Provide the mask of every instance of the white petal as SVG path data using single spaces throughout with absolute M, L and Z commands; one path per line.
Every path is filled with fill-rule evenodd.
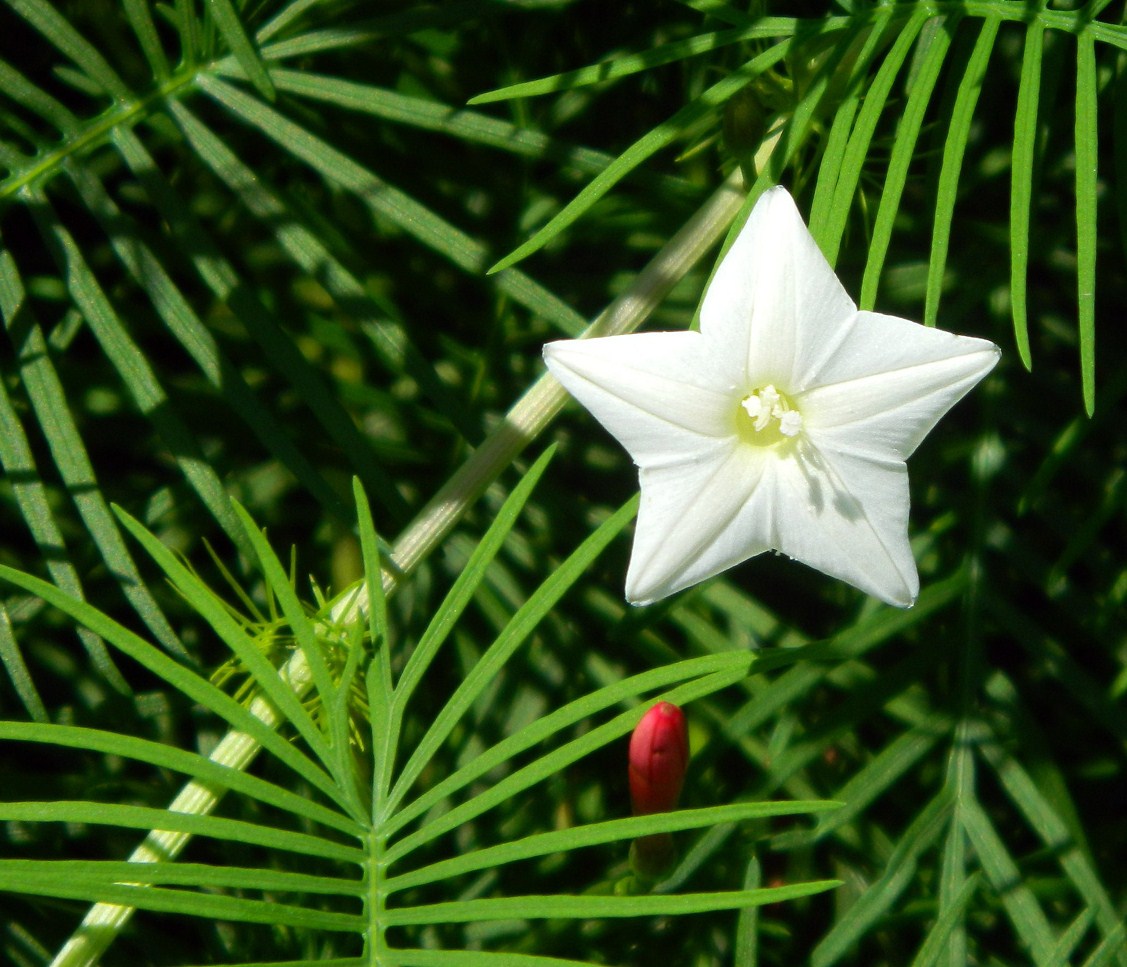
M 739 446 L 724 455 L 641 473 L 642 500 L 626 586 L 627 601 L 644 605 L 693 585 L 765 551 L 773 549 L 849 583 L 889 604 L 907 608 L 914 602 L 920 585 L 907 536 L 909 501 L 906 467 L 899 461 L 880 462 L 830 451 L 823 454 L 807 446 L 801 459 L 792 451 L 785 458 L 776 450 Z
M 777 491 L 774 498 L 778 551 L 838 578 L 888 603 L 902 607 L 912 606 L 918 594 L 919 581 L 907 534 L 909 494 L 906 466 L 899 460 L 880 461 L 806 446 L 800 458 L 776 461 L 776 472 L 770 478 Z
M 650 333 L 549 343 L 543 351 L 550 372 L 624 445 L 638 465 L 643 467 L 688 460 L 720 439 L 734 436 L 735 390 L 723 382 L 699 332 L 670 333 Z
M 733 526 L 736 518 L 749 503 L 770 461 L 763 449 L 718 441 L 713 452 L 680 464 L 644 469 L 640 472 L 641 500 L 626 584 L 626 599 L 635 605 L 648 604 L 699 582 L 769 548 L 764 527 L 770 523 L 769 515 L 758 517 L 759 529 Z
M 996 346 L 985 340 L 960 336 L 893 317 L 869 312 L 859 312 L 848 342 L 814 375 L 815 387 L 795 397 L 809 435 L 819 445 L 833 441 L 836 446 L 906 459 L 945 413 L 993 368 L 1001 354 Z
M 780 186 L 763 193 L 711 281 L 701 308 L 701 330 L 708 340 L 736 357 L 744 371 L 738 374 L 751 389 L 769 382 L 792 394 L 806 388 L 809 378 L 847 337 L 856 308 L 818 248 L 787 191 Z

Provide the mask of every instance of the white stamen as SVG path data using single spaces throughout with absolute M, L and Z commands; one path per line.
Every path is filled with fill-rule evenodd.
M 751 395 L 744 399 L 741 404 L 750 418 L 754 419 L 758 419 L 763 409 L 763 404 L 761 398 L 757 395 Z
M 788 399 L 770 383 L 754 391 L 741 401 L 741 406 L 754 422 L 753 427 L 756 432 L 762 432 L 770 426 L 773 421 L 777 421 L 779 433 L 787 437 L 795 437 L 802 429 L 802 418 L 799 412 L 792 410 Z

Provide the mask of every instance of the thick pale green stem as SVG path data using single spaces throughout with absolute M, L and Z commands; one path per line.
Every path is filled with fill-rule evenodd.
M 388 568 L 382 576 L 386 594 L 440 544 L 472 503 L 548 425 L 564 406 L 567 394 L 554 378 L 545 373 L 517 402 L 494 431 L 442 487 L 394 543 Z M 727 180 L 650 262 L 627 292 L 610 305 L 586 330 L 583 337 L 622 334 L 638 328 L 674 286 L 720 239 L 745 199 L 736 174 Z M 134 913 L 134 907 L 105 903 L 94 904 L 80 926 L 56 956 L 50 967 L 92 967 Z M 187 834 L 153 830 L 130 857 L 130 862 L 147 863 L 175 860 L 190 838 Z M 169 811 L 202 815 L 212 812 L 226 790 L 191 780 L 169 805 Z M 209 756 L 214 762 L 239 770 L 247 768 L 259 750 L 258 744 L 243 732 L 231 731 Z M 298 694 L 304 694 L 312 685 L 306 656 L 299 649 L 279 672 Z M 334 621 L 351 621 L 366 612 L 366 587 L 357 594 L 344 595 Z M 273 728 L 280 724 L 280 716 L 270 703 L 257 697 L 251 703 L 251 713 Z

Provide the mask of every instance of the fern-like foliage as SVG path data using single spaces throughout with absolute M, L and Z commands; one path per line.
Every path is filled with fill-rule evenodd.
M 0 357 L 0 563 L 14 591 L 0 599 L 3 928 L 0 959 L 26 967 L 107 950 L 108 963 L 625 964 L 683 952 L 686 964 L 1127 964 L 1122 793 L 1127 726 L 1122 616 L 1125 605 L 1122 305 L 1126 212 L 1121 9 L 1107 2 L 962 1 L 623 5 L 618 17 L 567 0 L 368 5 L 326 0 L 3 1 L 0 28 L 0 311 L 9 339 Z M 543 341 L 579 332 L 635 275 L 736 167 L 749 193 L 784 180 L 859 303 L 1016 346 L 994 376 L 914 458 L 913 534 L 924 590 L 911 612 L 890 612 L 778 560 L 760 560 L 653 609 L 627 610 L 619 594 L 632 469 L 581 416 L 559 425 L 560 454 L 538 490 L 506 473 L 531 439 L 502 416 L 538 378 Z M 655 696 L 689 701 L 696 750 L 687 811 L 664 819 L 618 820 L 616 741 Z M 624 875 L 625 839 L 679 828 L 685 857 L 656 894 L 604 896 Z M 450 520 L 405 572 L 376 536 L 400 533 L 437 492 Z M 690 326 L 705 277 L 659 261 L 641 273 L 673 289 L 655 324 Z M 295 544 L 322 586 L 361 585 L 371 605 L 358 624 L 348 602 L 299 602 L 298 568 L 269 549 Z M 488 456 L 508 431 L 506 455 L 451 501 L 448 481 L 471 448 Z M 202 567 L 206 541 L 241 595 L 238 608 L 223 603 L 184 562 Z M 200 669 L 230 661 L 244 689 L 234 698 Z M 771 821 L 791 808 L 816 813 L 812 824 Z M 478 493 L 485 507 L 449 531 Z M 798 898 L 834 876 L 836 892 Z M 374 504 L 348 492 L 356 476 Z
M 303 355 L 281 319 L 287 307 L 269 294 L 260 259 L 248 252 L 250 234 L 287 266 L 303 313 L 310 300 L 348 312 L 373 366 L 417 381 L 438 421 L 460 438 L 478 439 L 481 427 L 446 387 L 378 296 L 369 291 L 339 232 L 317 210 L 316 195 L 341 198 L 338 203 L 391 233 L 403 232 L 462 272 L 478 273 L 488 261 L 480 243 L 330 144 L 311 113 L 326 102 L 479 140 L 536 156 L 548 153 L 546 139 L 513 137 L 513 128 L 470 115 L 447 121 L 431 101 L 285 67 L 295 59 L 362 43 L 380 23 L 327 33 L 307 21 L 312 3 L 288 3 L 261 24 L 253 41 L 229 0 L 164 8 L 131 1 L 102 29 L 116 46 L 135 47 L 130 76 L 112 66 L 95 43 L 46 0 L 8 3 L 6 22 L 20 42 L 58 55 L 53 77 L 31 76 L 11 62 L 0 63 L 7 133 L 2 140 L 0 310 L 14 347 L 21 394 L 0 402 L 7 425 L 3 457 L 19 508 L 56 583 L 80 596 L 89 554 L 76 564 L 51 494 L 56 481 L 70 494 L 95 551 L 155 637 L 171 652 L 184 653 L 160 607 L 145 587 L 109 509 L 102 478 L 123 468 L 91 451 L 101 432 L 82 428 L 82 403 L 67 396 L 68 373 L 95 352 L 102 354 L 111 394 L 124 393 L 180 477 L 151 479 L 205 508 L 225 538 L 246 555 L 250 546 L 229 505 L 207 420 L 239 418 L 256 450 L 286 469 L 329 517 L 348 522 L 347 503 L 311 459 L 309 440 L 330 440 L 374 494 L 390 528 L 406 523 L 410 510 L 388 468 L 414 455 L 392 439 L 383 446 L 362 432 L 334 389 Z M 574 335 L 584 324 L 577 314 L 518 271 L 497 280 L 495 289 Z M 294 416 L 284 417 L 250 384 L 247 351 L 273 378 L 267 393 L 292 397 Z M 429 11 L 388 22 L 395 36 L 430 25 L 437 16 Z M 280 186 L 297 168 L 321 183 L 297 195 Z M 154 353 L 171 353 L 188 372 L 173 379 L 153 365 Z M 98 641 L 84 638 L 104 675 L 125 688 Z M 40 436 L 54 469 L 44 479 L 34 452 Z M 211 412 L 200 414 L 194 399 L 214 397 Z M 601 159 L 577 151 L 576 160 L 589 169 Z M 226 448 L 246 446 L 228 437 Z
M 356 489 L 370 602 L 368 627 L 333 625 L 332 608 L 318 615 L 305 612 L 281 563 L 244 511 L 238 511 L 285 623 L 254 637 L 200 579 L 130 517 L 123 522 L 230 649 L 261 695 L 247 708 L 97 610 L 32 576 L 5 569 L 1 576 L 62 609 L 186 697 L 196 700 L 229 725 L 233 733 L 208 757 L 110 731 L 40 723 L 0 723 L 0 739 L 105 753 L 183 774 L 193 779 L 167 811 L 113 801 L 5 802 L 0 817 L 11 823 L 65 822 L 153 830 L 127 861 L 0 859 L 0 883 L 11 892 L 97 903 L 55 961 L 59 966 L 95 963 L 135 909 L 267 926 L 292 932 L 317 948 L 352 953 L 334 964 L 464 964 L 484 962 L 487 955 L 419 944 L 430 924 L 449 933 L 459 925 L 518 919 L 551 920 L 557 933 L 565 920 L 676 914 L 746 908 L 811 895 L 835 884 L 820 881 L 726 892 L 639 895 L 609 889 L 591 894 L 476 898 L 468 879 L 552 854 L 669 831 L 820 812 L 834 804 L 812 802 L 746 803 L 579 825 L 460 852 L 449 836 L 629 732 L 648 705 L 613 713 L 615 707 L 651 696 L 691 703 L 745 677 L 754 657 L 737 651 L 679 662 L 611 684 L 537 717 L 442 778 L 417 785 L 454 731 L 495 687 L 510 657 L 634 513 L 630 503 L 598 528 L 515 613 L 414 743 L 409 744 L 412 700 L 548 462 L 540 459 L 510 497 L 395 677 L 394 641 L 384 602 L 378 543 L 363 491 Z M 172 862 L 193 836 L 261 848 L 266 858 L 260 866 Z M 228 790 L 271 811 L 254 820 L 214 816 L 213 811 Z M 275 757 L 288 780 L 272 782 L 244 774 L 253 743 Z M 278 670 L 262 651 L 262 638 L 288 637 L 299 657 Z M 499 953 L 497 963 L 545 963 L 541 957 Z M 588 732 L 569 737 L 577 723 L 606 718 Z M 297 744 L 273 731 L 279 725 L 292 732 Z M 353 935 L 353 940 L 318 939 L 323 935 Z

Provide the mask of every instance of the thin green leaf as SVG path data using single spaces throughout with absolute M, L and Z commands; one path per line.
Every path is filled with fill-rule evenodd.
M 171 67 L 160 40 L 147 0 L 123 0 L 124 13 L 137 38 L 145 57 L 154 76 L 158 81 L 167 79 L 171 72 Z
M 83 72 L 86 77 L 112 98 L 123 101 L 131 99 L 132 93 L 94 45 L 70 24 L 62 13 L 46 0 L 6 0 L 7 5 L 13 9 Z
M 271 702 L 295 728 L 321 762 L 328 766 L 333 760 L 325 739 L 288 681 L 284 678 L 224 605 L 205 584 L 150 532 L 126 512 L 115 508 L 124 526 L 142 545 L 196 611 L 231 649 Z M 334 788 L 333 797 L 346 808 L 354 804 L 347 802 L 340 788 Z
M 984 872 L 997 893 L 1025 949 L 1029 951 L 1038 967 L 1044 965 L 1055 942 L 1055 936 L 1041 907 L 1006 848 L 1003 840 L 981 807 L 975 802 L 964 802 L 960 811 L 962 824 L 977 853 Z
M 546 956 L 505 952 L 481 951 L 400 949 L 396 947 L 393 951 L 396 967 L 597 967 L 593 962 Z
M 398 723 L 393 724 L 392 702 L 393 698 L 391 637 L 385 595 L 392 582 L 385 583 L 384 570 L 378 538 L 367 497 L 359 481 L 354 479 L 353 486 L 364 567 L 364 580 L 368 596 L 367 618 L 372 654 L 366 671 L 366 681 L 369 705 L 373 756 L 372 799 L 376 808 L 381 810 L 390 786 L 390 776 L 398 740 Z
M 1085 11 L 1086 15 L 1093 19 L 1097 18 L 1114 0 L 1092 0 Z
M 1021 764 L 996 743 L 988 743 L 983 745 L 983 755 L 993 768 L 1010 798 L 1019 809 L 1038 836 L 1055 857 L 1095 917 L 1105 937 L 1114 932 L 1122 923 L 1122 919 L 1101 883 L 1098 873 L 1071 834 L 1068 827 Z M 1119 956 L 1120 963 L 1127 963 L 1127 948 Z
M 318 958 L 284 961 L 277 961 L 266 963 L 260 961 L 246 962 L 239 964 L 224 965 L 224 967 L 371 967 L 369 959 L 365 957 L 351 958 Z M 185 967 L 215 967 L 211 964 L 198 964 L 196 965 L 185 965 Z
M 217 474 L 200 451 L 195 438 L 171 408 L 171 404 L 146 356 L 129 334 L 85 259 L 81 248 L 57 216 L 44 194 L 39 189 L 25 189 L 24 196 L 45 240 L 53 250 L 72 298 L 142 414 L 150 421 L 164 441 L 190 485 L 236 546 L 249 555 L 251 549 L 232 511 L 224 487 Z
M 944 145 L 942 164 L 936 192 L 936 207 L 933 225 L 930 258 L 928 272 L 924 319 L 925 325 L 935 326 L 950 240 L 950 232 L 957 196 L 963 159 L 976 107 L 1000 23 L 997 19 L 987 19 L 983 23 L 959 85 Z
M 1101 486 L 1102 492 L 1097 501 L 1087 509 L 1087 516 L 1075 527 L 1064 548 L 1054 562 L 1045 579 L 1046 587 L 1053 587 L 1066 578 L 1075 565 L 1100 547 L 1108 524 L 1117 518 L 1123 506 L 1124 499 L 1127 495 L 1127 470 L 1118 467 L 1106 477 Z
M 1127 48 L 1127 32 L 1121 24 L 1092 21 L 1091 6 L 1086 4 L 1071 10 L 1047 9 L 1036 9 L 1045 6 L 1045 0 L 1034 0 L 1014 6 L 990 2 L 986 4 L 986 14 L 1000 17 L 1004 20 L 1025 24 L 1034 16 L 1045 24 L 1046 29 L 1059 31 L 1066 34 L 1089 37 L 1094 40 L 1122 49 Z
M 188 833 L 220 840 L 242 842 L 284 851 L 345 862 L 364 863 L 367 855 L 363 850 L 321 837 L 238 820 L 123 804 L 76 801 L 54 802 L 0 802 L 0 817 L 7 821 L 84 823 L 145 830 L 154 829 Z
M 317 768 L 313 762 L 242 705 L 207 680 L 167 657 L 138 636 L 88 604 L 71 597 L 46 581 L 1 565 L 0 578 L 41 598 L 100 635 L 105 641 L 135 660 L 189 698 L 199 703 L 222 718 L 236 729 L 246 733 L 314 786 L 332 798 L 336 789 L 327 776 Z
M 898 841 L 880 879 L 866 889 L 838 920 L 815 948 L 811 956 L 811 967 L 827 967 L 838 962 L 853 949 L 881 917 L 885 916 L 913 881 L 920 855 L 936 841 L 950 820 L 951 802 L 943 796 L 934 799 L 924 807 Z
M 390 702 L 392 689 L 391 663 L 393 652 L 393 642 L 387 606 L 387 591 L 393 582 L 385 580 L 380 540 L 377 533 L 367 497 L 359 480 L 354 478 L 353 490 L 356 507 L 365 568 L 365 584 L 368 590 L 368 613 L 369 633 L 376 656 L 380 659 L 379 679 L 384 695 L 383 703 Z
M 202 15 L 198 13 L 194 0 L 174 0 L 174 11 L 173 22 L 179 35 L 182 61 L 188 63 L 196 63 L 200 58 L 201 54 L 202 40 L 200 35 Z
M 146 293 L 171 332 L 195 361 L 213 387 L 227 397 L 233 412 L 238 414 L 267 448 L 329 511 L 343 521 L 349 516 L 341 500 L 283 429 L 274 415 L 249 388 L 243 375 L 222 352 L 214 337 L 192 308 L 152 250 L 144 243 L 137 224 L 122 213 L 92 171 L 84 166 L 68 165 L 68 172 L 85 203 L 103 227 L 117 256 L 137 283 Z
M 822 649 L 822 662 L 808 660 L 791 669 L 749 700 L 744 706 L 729 717 L 728 728 L 731 735 L 743 735 L 753 731 L 822 682 L 835 663 L 851 658 L 857 658 L 931 615 L 941 611 L 956 601 L 965 589 L 967 576 L 960 572 L 952 577 L 923 589 L 915 606 L 909 611 L 883 609 L 865 616 L 854 626 L 836 635 Z
M 1028 653 L 1078 705 L 1091 717 L 1092 721 L 1120 742 L 1127 742 L 1127 713 L 1113 695 L 1108 695 L 1107 682 L 1102 682 L 1086 670 L 1069 655 L 1055 638 L 1049 636 L 1042 625 L 1031 619 L 1027 614 L 999 596 L 992 596 L 988 602 L 990 613 Z
M 532 465 L 503 504 L 444 599 L 435 612 L 402 671 L 395 689 L 389 723 L 390 749 L 395 748 L 407 704 L 441 646 L 452 630 L 483 579 L 490 564 L 497 554 L 555 453 L 556 446 L 551 444 Z
M 231 503 L 244 528 L 260 566 L 270 592 L 277 601 L 312 674 L 313 685 L 324 707 L 329 707 L 336 691 L 323 650 L 325 645 L 319 640 L 313 624 L 299 599 L 287 573 L 264 535 L 245 508 L 235 500 Z M 339 774 L 334 776 L 339 783 L 343 779 Z
M 784 57 L 791 49 L 792 39 L 775 45 L 745 64 L 721 81 L 706 90 L 693 102 L 682 108 L 664 122 L 636 141 L 611 164 L 598 175 L 570 202 L 531 238 L 489 269 L 490 274 L 502 272 L 540 249 L 581 217 L 628 173 L 650 157 L 682 136 L 685 130 L 697 124 L 717 110 L 732 96 Z
M 227 45 L 258 92 L 269 101 L 276 99 L 276 92 L 268 72 L 254 43 L 248 36 L 237 12 L 230 0 L 206 0 L 207 8 Z
M 966 910 L 977 889 L 980 874 L 976 872 L 965 879 L 961 888 L 952 898 L 932 927 L 912 962 L 911 967 L 935 967 L 948 944 L 952 932 L 965 915 Z
M 1047 959 L 1047 967 L 1071 967 L 1076 948 L 1089 930 L 1095 915 L 1087 908 L 1082 910 L 1059 936 L 1056 944 Z
M 4 385 L 0 381 L 0 462 L 22 515 L 55 583 L 66 592 L 80 599 L 84 596 L 79 576 L 71 561 L 60 529 L 52 512 L 46 488 L 39 476 L 28 440 Z M 0 651 L 14 683 L 33 717 L 46 716 L 12 633 L 6 609 L 0 624 Z M 79 637 L 94 666 L 114 689 L 123 695 L 131 695 L 131 690 L 103 643 L 86 629 L 79 629 Z
M 1121 922 L 1114 932 L 1106 937 L 1084 962 L 1083 967 L 1104 967 L 1109 964 L 1118 956 L 1122 956 L 1124 946 L 1127 941 L 1127 924 Z
M 290 0 L 265 24 L 257 30 L 255 37 L 260 44 L 265 43 L 268 39 L 284 29 L 307 12 L 326 0 Z
M 773 838 L 771 844 L 774 849 L 800 848 L 818 842 L 834 831 L 856 820 L 876 800 L 886 792 L 929 752 L 945 732 L 944 723 L 937 721 L 926 726 L 910 729 L 895 738 L 862 768 L 853 774 L 845 785 L 835 793 L 835 798 L 844 804 L 841 809 L 820 819 L 814 830 L 789 832 Z
M 723 0 L 679 0 L 683 5 L 708 17 L 713 17 L 721 22 L 736 26 L 752 25 L 755 21 L 755 15 L 735 7 Z M 848 9 L 850 4 L 846 2 L 839 5 Z
M 1044 456 L 1036 471 L 1032 474 L 1018 503 L 1018 515 L 1024 515 L 1044 499 L 1049 490 L 1050 485 L 1060 472 L 1071 470 L 1073 458 L 1093 428 L 1091 420 L 1076 416 L 1066 424 L 1047 447 L 1043 447 Z M 1127 370 L 1122 374 L 1127 378 Z
M 79 878 L 69 882 L 61 882 L 29 871 L 18 884 L 20 893 L 95 902 L 120 904 L 135 908 L 215 920 L 268 924 L 277 928 L 286 927 L 301 929 L 360 932 L 367 921 L 359 915 L 318 910 L 269 901 L 254 900 L 185 890 L 170 890 L 156 887 L 86 882 Z
M 859 302 L 860 309 L 871 310 L 874 306 L 880 277 L 910 166 L 915 154 L 915 146 L 933 91 L 952 41 L 951 32 L 942 29 L 933 35 L 927 53 L 919 65 L 896 130 L 892 152 L 870 244 Z
M 750 907 L 741 910 L 738 916 L 733 955 L 733 967 L 756 967 L 758 959 L 759 923 L 759 907 Z M 743 884 L 743 890 L 752 890 L 761 888 L 762 878 L 762 870 L 758 857 L 753 854 L 746 868 Z
M 695 56 L 732 44 L 759 39 L 791 36 L 804 22 L 793 18 L 765 17 L 756 19 L 754 25 L 700 35 L 652 48 L 642 52 L 618 57 L 593 65 L 479 94 L 469 99 L 468 104 L 475 105 L 559 92 L 593 84 L 613 81 L 623 77 Z M 828 18 L 819 25 L 825 30 L 840 29 L 846 18 Z
M 0 163 L 14 173 L 21 171 L 34 161 L 32 157 L 17 150 L 5 142 L 0 141 Z M 4 190 L 7 186 L 4 182 L 0 182 L 0 195 L 4 195 Z
M 0 601 L 0 662 L 6 671 L 16 693 L 28 714 L 37 723 L 46 723 L 50 718 L 21 652 L 13 631 L 8 609 Z
M 854 95 L 846 99 L 834 114 L 818 169 L 817 178 L 808 220 L 808 227 L 822 251 L 825 255 L 831 242 L 827 229 L 831 206 L 835 200 L 837 183 L 841 173 L 844 155 L 849 141 L 849 135 L 860 101 L 860 87 Z M 835 249 L 840 249 L 840 239 L 833 243 Z
M 160 174 L 151 156 L 135 133 L 129 128 L 121 127 L 114 130 L 115 144 L 133 173 L 137 176 L 153 204 L 170 225 L 185 250 L 191 253 L 194 265 L 205 283 L 221 301 L 227 302 L 259 345 L 272 366 L 281 372 L 327 432 L 349 456 L 365 481 L 379 493 L 383 505 L 399 522 L 407 519 L 410 510 L 372 451 L 369 441 L 360 433 L 351 417 L 261 302 L 242 283 L 238 274 L 200 225 L 186 202 L 176 194 Z M 189 114 L 174 101 L 169 107 L 178 123 Z
M 954 922 L 950 929 L 950 937 L 946 952 L 949 967 L 965 967 L 967 959 L 966 917 L 959 899 L 966 889 L 969 878 L 967 872 L 967 837 L 962 821 L 965 806 L 974 802 L 975 763 L 972 748 L 971 728 L 968 719 L 962 719 L 957 725 L 954 744 L 948 763 L 945 787 L 954 804 L 954 816 L 942 849 L 942 862 L 939 885 L 939 910 L 941 919 L 952 918 Z
M 116 576 L 123 593 L 155 637 L 167 651 L 187 659 L 188 655 L 142 578 L 130 554 L 102 493 L 41 329 L 30 308 L 19 272 L 9 249 L 3 247 L 0 239 L 0 314 L 16 348 L 23 385 L 62 481 L 67 488 L 92 539 L 109 571 Z
M 478 850 L 452 859 L 439 862 L 387 880 L 383 887 L 388 893 L 478 870 L 549 854 L 649 835 L 771 817 L 811 814 L 838 808 L 838 803 L 819 801 L 783 801 L 773 802 L 742 803 L 698 809 L 687 809 L 661 814 L 613 820 L 528 836 L 518 841 Z
M 335 770 L 349 790 L 350 798 L 356 802 L 358 814 L 370 816 L 372 799 L 362 784 L 364 769 L 357 764 L 365 764 L 363 744 L 358 730 L 354 733 L 353 715 L 356 710 L 357 685 L 363 664 L 369 656 L 364 644 L 362 628 L 354 623 L 341 635 L 348 652 L 335 694 L 327 710 L 332 747 L 336 757 Z M 374 718 L 370 692 L 368 714 Z
M 637 497 L 631 499 L 601 525 L 548 577 L 517 612 L 506 627 L 456 689 L 419 742 L 395 783 L 386 803 L 387 812 L 393 811 L 458 722 L 488 684 L 574 582 L 580 578 L 602 551 L 636 513 Z
M 925 23 L 930 19 L 931 11 L 921 6 L 895 34 L 895 40 L 883 59 L 879 70 L 864 90 L 864 102 L 840 163 L 840 174 L 836 181 L 834 198 L 828 213 L 828 222 L 819 241 L 829 262 L 835 264 L 847 220 L 875 131 L 895 82 Z M 866 40 L 861 57 L 871 56 L 882 40 L 884 30 L 893 21 L 891 13 L 876 23 L 872 33 Z
M 358 26 L 345 25 L 322 30 L 307 31 L 292 39 L 293 44 L 304 54 L 312 51 L 300 45 L 302 41 L 323 42 L 312 50 L 332 49 L 370 43 L 375 40 L 398 37 L 433 28 L 453 27 L 481 17 L 483 13 L 492 11 L 477 0 L 449 0 L 439 5 L 409 6 L 398 11 L 373 18 Z M 261 42 L 280 31 L 306 12 L 326 0 L 295 0 L 258 31 L 257 37 Z M 271 58 L 282 56 L 275 49 L 291 41 L 282 41 L 263 52 Z
M 1094 43 L 1090 34 L 1077 36 L 1077 62 L 1075 124 L 1077 257 L 1079 316 L 1078 321 L 1083 396 L 1086 413 L 1092 417 L 1095 407 L 1095 297 L 1096 275 L 1098 141 L 1097 102 L 1098 89 Z
M 182 773 L 216 788 L 228 788 L 278 809 L 356 837 L 363 835 L 364 827 L 340 813 L 275 784 L 214 761 L 202 755 L 131 735 L 74 726 L 54 725 L 42 726 L 30 723 L 0 722 L 0 740 L 35 743 L 91 751 L 133 760 Z
M 359 878 L 352 880 L 271 869 L 260 869 L 188 863 L 162 864 L 110 861 L 70 860 L 51 861 L 12 859 L 0 859 L 0 881 L 18 883 L 27 874 L 33 874 L 44 884 L 53 880 L 64 883 L 73 878 L 88 884 L 107 884 L 122 883 L 177 885 L 226 889 L 240 889 L 362 897 L 366 888 Z
M 832 209 L 836 202 L 838 181 L 844 169 L 844 160 L 847 147 L 851 142 L 850 131 L 866 90 L 864 82 L 872 62 L 885 39 L 885 31 L 893 21 L 893 10 L 889 8 L 887 14 L 875 21 L 853 66 L 845 97 L 833 113 L 833 120 L 818 169 L 817 183 L 809 217 L 809 228 L 832 266 L 836 260 L 836 253 L 840 246 L 840 232 L 829 233 L 827 229 Z M 848 202 L 852 204 L 852 191 Z
M 285 961 L 277 961 L 266 963 L 260 961 L 246 962 L 239 964 L 229 964 L 224 967 L 371 967 L 369 959 L 365 957 L 349 958 L 318 958 Z M 185 965 L 185 967 L 215 967 L 211 964 L 198 964 L 196 965 Z
M 199 78 L 201 89 L 246 123 L 257 128 L 291 154 L 307 163 L 329 180 L 354 193 L 373 211 L 391 220 L 423 244 L 449 259 L 460 268 L 473 275 L 479 274 L 487 264 L 486 248 L 404 193 L 393 187 L 324 141 L 268 106 L 217 78 L 205 75 Z M 587 325 L 580 315 L 547 290 L 522 273 L 514 272 L 496 281 L 498 288 L 569 335 L 578 335 Z
M 1027 283 L 1030 242 L 1030 227 L 1033 177 L 1037 144 L 1041 73 L 1044 44 L 1044 27 L 1042 21 L 1034 18 L 1026 31 L 1015 117 L 1010 210 L 1011 300 L 1016 345 L 1023 364 L 1028 371 L 1033 367 L 1028 331 Z
M 245 207 L 266 226 L 272 229 L 279 244 L 296 264 L 322 284 L 332 297 L 348 310 L 369 336 L 389 374 L 398 375 L 404 371 L 419 382 L 421 388 L 467 439 L 473 439 L 477 430 L 465 416 L 465 404 L 455 399 L 435 372 L 433 367 L 411 341 L 404 327 L 387 319 L 363 284 L 335 257 L 322 239 L 303 224 L 299 215 L 276 193 L 269 189 L 264 179 L 233 152 L 224 141 L 185 108 L 177 106 L 175 114 L 194 151 L 231 190 Z M 388 481 L 380 481 L 376 496 L 385 501 L 394 490 Z M 300 469 L 302 465 L 287 459 L 287 465 Z M 389 509 L 394 510 L 400 499 Z
M 643 916 L 672 916 L 721 910 L 729 910 L 784 901 L 812 895 L 836 888 L 841 881 L 827 880 L 745 891 L 631 897 L 625 896 L 537 896 L 472 900 L 402 908 L 387 911 L 385 915 L 388 926 L 475 922 L 518 918 L 527 919 L 565 918 L 582 920 Z
M 464 142 L 480 143 L 509 153 L 552 161 L 565 168 L 588 174 L 597 174 L 614 161 L 614 155 L 564 142 L 557 138 L 480 113 L 458 108 L 436 101 L 315 73 L 274 68 L 270 74 L 279 90 L 410 126 L 441 133 Z M 657 173 L 650 181 L 654 190 L 664 195 L 698 195 L 700 189 L 685 179 Z
M 63 134 L 72 134 L 79 124 L 78 118 L 65 106 L 4 61 L 0 61 L 0 88 L 9 99 L 38 114 L 51 123 Z

